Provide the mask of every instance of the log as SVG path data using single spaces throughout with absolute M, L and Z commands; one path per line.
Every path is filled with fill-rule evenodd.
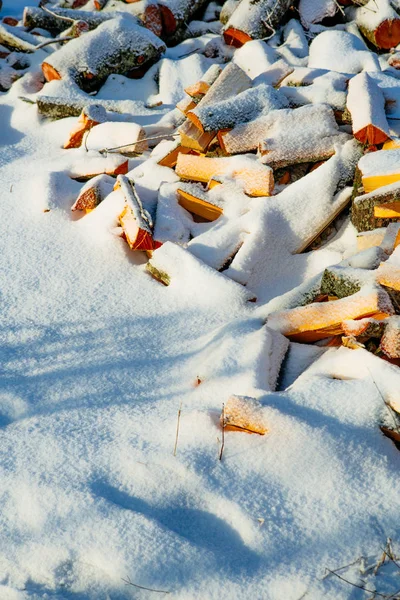
M 179 30 L 183 30 L 195 12 L 200 9 L 206 4 L 206 0 L 159 0 L 159 4 L 161 12 L 163 24 L 163 37 L 167 38 L 174 35 Z
M 40 8 L 27 6 L 24 10 L 23 17 L 23 26 L 31 30 L 38 28 L 47 30 L 55 37 L 64 31 L 66 27 L 66 21 L 51 14 Z M 82 20 L 83 16 L 88 25 L 90 30 L 97 28 L 102 23 L 115 17 L 115 13 L 90 11 L 78 12 L 72 9 L 66 9 L 55 6 L 50 9 L 56 15 L 69 19 Z
M 351 220 L 353 224 L 359 232 L 366 231 L 371 231 L 377 228 L 387 227 L 393 219 L 400 220 L 400 215 L 397 217 L 382 217 L 375 213 L 375 206 L 379 206 L 387 204 L 394 203 L 400 199 L 400 180 L 392 184 L 381 187 L 367 194 L 356 196 L 353 199 L 351 214 Z
M 360 31 L 372 44 L 381 49 L 388 49 L 395 48 L 400 42 L 400 18 L 398 14 L 391 5 L 390 0 L 371 0 L 363 6 L 356 8 L 352 7 L 348 9 L 347 16 L 349 20 L 354 20 Z
M 300 0 L 298 9 L 300 17 L 301 23 L 308 30 L 313 24 L 320 23 L 325 19 L 334 17 L 338 9 L 336 0 L 320 0 L 316 3 L 315 0 Z
M 214 64 L 205 72 L 200 81 L 184 89 L 185 93 L 189 95 L 192 99 L 198 102 L 206 95 L 210 88 L 221 74 L 222 70 L 220 66 Z
M 279 59 L 270 66 L 253 80 L 253 86 L 259 85 L 260 83 L 264 83 L 270 85 L 274 87 L 278 87 L 284 79 L 290 75 L 294 71 L 294 67 L 290 66 L 284 59 Z
M 122 227 L 125 238 L 130 248 L 133 250 L 154 251 L 154 244 L 152 234 L 153 224 L 149 213 L 145 210 L 137 193 L 133 182 L 123 175 L 118 175 L 116 183 L 114 187 L 115 191 L 119 190 L 123 193 L 126 203 L 123 211 L 119 217 L 120 226 Z
M 199 154 L 189 148 L 186 148 L 180 145 L 179 140 L 173 143 L 172 147 L 169 147 L 167 151 L 156 161 L 158 165 L 173 168 L 176 166 L 178 155 L 181 153 L 185 154 L 186 153 Z
M 221 205 L 212 200 L 207 192 L 205 192 L 203 187 L 198 184 L 183 184 L 177 189 L 178 202 L 184 209 L 208 221 L 214 221 L 223 214 L 223 209 Z
M 127 14 L 103 23 L 96 29 L 70 42 L 52 54 L 42 65 L 42 70 L 47 81 L 64 78 L 72 78 L 81 88 L 89 91 L 100 87 L 107 77 L 112 73 L 123 74 L 128 74 L 136 68 L 158 59 L 165 50 L 165 46 L 158 37 L 148 30 L 138 25 L 136 19 Z
M 129 100 L 104 100 L 82 94 L 78 94 L 64 97 L 60 96 L 49 96 L 41 94 L 36 96 L 36 103 L 40 114 L 52 119 L 60 119 L 75 116 L 80 116 L 81 112 L 88 107 L 99 106 L 111 112 L 130 115 L 135 114 L 137 110 L 137 103 Z
M 360 143 L 370 146 L 383 143 L 390 137 L 389 126 L 386 118 L 385 107 L 385 99 L 382 91 L 374 80 L 365 71 L 350 79 L 346 106 L 351 115 L 353 135 Z
M 71 209 L 73 211 L 84 211 L 87 213 L 97 207 L 113 190 L 115 182 L 114 178 L 108 175 L 103 174 L 95 177 L 87 182 L 82 188 L 76 200 Z
M 387 226 L 384 238 L 380 246 L 387 255 L 391 255 L 394 251 L 400 244 L 400 223 L 391 223 Z
M 235 96 L 216 103 L 201 103 L 193 109 L 188 111 L 187 116 L 201 131 L 209 132 L 230 129 L 239 124 L 254 120 L 258 117 L 268 114 L 273 110 L 280 109 L 287 105 L 286 99 L 282 96 L 270 85 L 262 84 L 254 88 L 251 88 L 240 93 Z
M 361 251 L 369 249 L 373 247 L 379 247 L 381 244 L 385 236 L 386 230 L 383 226 L 369 231 L 361 232 L 357 235 L 357 247 L 358 251 Z
M 73 179 L 81 181 L 85 181 L 98 175 L 105 174 L 115 176 L 122 174 L 126 174 L 128 171 L 128 166 L 129 162 L 126 158 L 116 154 L 110 154 L 105 157 L 95 153 L 86 154 L 83 161 L 82 155 L 77 163 L 71 166 L 67 171 L 69 176 Z
M 13 50 L 16 50 L 20 52 L 26 52 L 31 53 L 35 51 L 38 44 L 37 39 L 32 35 L 16 27 L 8 25 L 4 23 L 0 23 L 0 44 L 1 44 Z
M 180 142 L 183 148 L 184 147 L 198 152 L 205 153 L 216 135 L 216 132 L 203 132 L 196 127 L 188 118 L 181 127 L 177 128 L 180 135 Z
M 383 334 L 381 340 L 380 346 L 380 350 L 388 357 L 392 359 L 400 359 L 400 316 L 393 316 L 385 321 L 386 326 Z
M 85 143 L 87 149 L 101 151 L 108 148 L 111 149 L 115 148 L 118 153 L 125 156 L 132 156 L 141 154 L 147 150 L 148 146 L 147 141 L 145 141 L 146 135 L 145 130 L 139 125 L 135 123 L 109 121 L 98 124 L 96 128 L 87 133 Z
M 271 195 L 274 185 L 273 173 L 271 169 L 248 157 L 235 157 L 211 158 L 186 154 L 179 154 L 176 167 L 176 174 L 183 179 L 208 183 L 214 177 L 220 175 L 230 176 L 244 187 L 244 192 L 251 196 L 267 196 Z
M 394 264 L 383 262 L 376 271 L 376 280 L 380 285 L 398 292 L 400 291 L 400 267 Z
M 225 404 L 223 412 L 221 416 L 221 425 L 224 429 L 231 430 L 237 430 L 264 435 L 268 430 L 266 426 L 261 404 L 256 398 L 246 396 L 231 395 Z
M 265 39 L 273 36 L 276 30 L 292 3 L 292 0 L 241 0 L 241 1 L 226 24 L 224 31 L 224 39 L 226 44 L 236 47 L 240 47 L 247 42 L 253 39 Z
M 348 134 L 341 133 L 336 123 L 333 110 L 327 105 L 321 104 L 303 106 L 294 110 L 284 109 L 272 112 L 269 116 L 270 123 L 266 136 L 259 145 L 260 160 L 275 169 L 302 162 L 317 162 L 327 159 L 335 154 L 335 145 L 344 143 L 350 139 Z
M 375 218 L 392 219 L 400 219 L 400 201 L 395 202 L 391 202 L 380 204 L 374 206 L 374 214 Z
M 76 148 L 81 146 L 85 133 L 89 131 L 93 127 L 107 120 L 107 113 L 104 107 L 100 105 L 90 105 L 85 107 L 79 117 L 78 122 L 74 128 L 71 131 L 68 138 L 64 145 L 64 149 Z
M 232 15 L 235 10 L 239 4 L 241 0 L 225 0 L 224 4 L 222 6 L 220 14 L 220 20 L 223 25 L 224 25 L 228 22 Z
M 362 183 L 364 190 L 367 194 L 384 186 L 400 181 L 400 149 L 395 149 L 391 150 L 382 150 L 365 154 L 360 160 L 358 166 L 362 176 Z
M 343 320 L 371 317 L 381 321 L 394 313 L 391 301 L 388 295 L 383 289 L 368 286 L 353 295 L 334 301 L 309 304 L 305 306 L 273 313 L 268 318 L 268 326 L 281 332 L 292 341 L 303 343 L 314 342 L 329 337 L 343 334 Z

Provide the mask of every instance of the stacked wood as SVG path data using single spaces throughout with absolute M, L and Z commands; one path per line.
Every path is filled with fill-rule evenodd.
M 64 149 L 76 148 L 81 146 L 85 133 L 89 131 L 93 127 L 107 120 L 107 113 L 104 107 L 100 105 L 91 105 L 85 107 L 79 117 L 78 122 L 74 128 L 71 131 L 68 138 L 64 145 Z
M 52 14 L 40 8 L 28 6 L 24 9 L 23 18 L 23 25 L 30 30 L 38 28 L 48 30 L 53 36 L 57 36 L 65 30 L 66 19 L 71 20 L 81 20 L 83 16 L 85 21 L 88 25 L 90 30 L 93 30 L 105 21 L 112 19 L 115 15 L 112 13 L 91 11 L 77 12 L 75 10 L 53 6 L 51 10 Z M 57 17 L 65 17 L 63 19 Z
M 273 173 L 271 169 L 248 157 L 241 157 L 237 160 L 235 157 L 219 158 L 211 158 L 186 154 L 179 154 L 176 166 L 176 172 L 178 176 L 185 180 L 196 181 L 207 183 L 214 177 L 220 175 L 225 175 L 234 178 L 239 184 L 243 185 L 245 193 L 251 196 L 267 196 L 271 195 L 274 185 Z
M 339 300 L 320 303 L 315 303 L 300 307 L 271 314 L 268 319 L 268 326 L 281 332 L 292 341 L 307 343 L 313 342 L 326 338 L 343 334 L 343 321 L 350 319 L 359 319 L 367 317 L 372 317 L 377 320 L 382 320 L 394 313 L 393 306 L 387 293 L 382 289 L 367 286 L 357 293 Z
M 373 44 L 378 48 L 387 49 L 395 48 L 400 42 L 400 16 L 392 6 L 390 0 L 371 0 L 363 6 L 357 8 L 353 7 L 348 9 L 348 16 L 349 20 L 354 20 L 363 35 Z
M 389 128 L 385 112 L 385 99 L 382 91 L 374 80 L 365 71 L 350 79 L 347 100 L 347 108 L 351 115 L 353 135 L 357 140 L 366 145 L 374 145 L 383 143 L 390 137 Z
M 222 206 L 211 199 L 209 194 L 205 192 L 201 185 L 197 184 L 183 184 L 177 189 L 178 201 L 181 206 L 193 214 L 199 216 L 208 221 L 215 221 L 223 212 Z
M 99 175 L 88 181 L 82 188 L 76 200 L 71 209 L 73 211 L 84 211 L 87 213 L 94 209 L 104 200 L 106 196 L 112 192 L 115 182 L 115 181 L 110 175 Z
M 232 395 L 224 405 L 224 409 L 221 415 L 221 424 L 224 429 L 231 430 L 238 430 L 263 435 L 268 431 L 262 411 L 262 407 L 259 401 L 252 397 L 244 396 Z
M 291 5 L 292 0 L 242 0 L 240 2 L 225 25 L 224 34 L 225 43 L 235 47 L 239 47 L 253 39 L 265 39 L 272 36 L 287 11 Z
M 400 220 L 400 215 L 396 216 L 396 212 L 386 212 L 386 209 L 396 208 L 396 202 L 400 201 L 400 179 L 396 182 L 379 188 L 369 193 L 356 196 L 353 199 L 351 215 L 351 220 L 353 224 L 359 232 L 366 231 L 371 231 L 378 228 L 385 227 L 393 220 L 397 221 Z M 375 214 L 375 207 L 384 207 L 378 210 Z
M 333 110 L 329 106 L 321 104 L 303 106 L 295 110 L 285 109 L 273 112 L 265 119 L 269 119 L 269 124 L 263 123 L 266 132 L 258 147 L 262 162 L 274 168 L 281 168 L 295 163 L 308 162 L 317 162 L 327 159 L 335 154 L 335 145 L 345 143 L 350 137 L 346 134 L 340 132 L 336 123 Z
M 400 149 L 394 149 L 392 150 L 382 150 L 375 152 L 371 152 L 363 156 L 359 162 L 358 167 L 361 172 L 363 186 L 365 193 L 369 193 L 392 183 L 400 181 Z
M 158 59 L 165 49 L 163 43 L 153 33 L 137 24 L 136 20 L 129 15 L 123 15 L 103 23 L 96 29 L 70 42 L 49 56 L 47 60 L 42 63 L 42 70 L 47 81 L 64 78 L 72 78 L 82 89 L 91 90 L 98 88 L 111 73 L 129 74 L 135 69 Z
M 129 246 L 133 250 L 137 250 L 150 251 L 154 250 L 154 243 L 152 233 L 153 224 L 149 213 L 144 209 L 140 199 L 135 189 L 133 182 L 120 174 L 114 187 L 115 191 L 119 190 L 123 193 L 125 200 L 125 206 L 123 211 L 118 218 L 123 231 L 124 236 Z

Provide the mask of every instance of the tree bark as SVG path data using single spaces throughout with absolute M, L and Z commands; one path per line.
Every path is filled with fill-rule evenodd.
M 386 203 L 390 203 L 400 201 L 400 182 L 377 189 L 369 194 L 365 194 L 354 197 L 352 205 L 351 220 L 353 224 L 359 232 L 373 230 L 382 227 L 387 227 L 391 221 L 400 222 L 400 216 L 394 219 L 390 218 L 383 218 L 375 215 L 375 207 Z
M 224 36 L 226 44 L 238 47 L 253 39 L 262 39 L 271 37 L 275 34 L 276 30 L 292 3 L 292 0 L 242 0 L 232 14 L 225 27 Z

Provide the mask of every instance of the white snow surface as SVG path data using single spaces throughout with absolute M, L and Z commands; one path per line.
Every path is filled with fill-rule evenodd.
M 249 198 L 230 180 L 209 193 L 225 195 L 224 214 L 213 224 L 196 222 L 176 203 L 177 174 L 156 164 L 156 153 L 129 160 L 129 174 L 147 210 L 164 212 L 159 231 L 174 233 L 181 247 L 169 241 L 154 253 L 152 261 L 172 277 L 167 288 L 145 272 L 146 256 L 131 252 L 115 231 L 124 202 L 121 192 L 113 192 L 88 216 L 77 215 L 70 210 L 84 184 L 69 178 L 87 165 L 113 163 L 117 158 L 61 148 L 76 119 L 49 121 L 38 115 L 37 108 L 17 98 L 37 92 L 41 84 L 34 56 L 30 73 L 0 96 L 1 297 L 0 332 L 0 599 L 9 600 L 132 600 L 166 596 L 178 600 L 250 599 L 275 600 L 358 600 L 366 596 L 333 576 L 323 579 L 326 567 L 333 570 L 364 556 L 369 564 L 379 560 L 388 535 L 400 549 L 400 455 L 391 441 L 381 435 L 378 424 L 388 416 L 384 400 L 399 406 L 400 370 L 363 350 L 324 348 L 290 344 L 280 381 L 275 381 L 287 346 L 285 338 L 265 327 L 265 318 L 314 286 L 325 266 L 339 263 L 357 237 L 347 222 L 336 238 L 319 251 L 296 255 L 291 254 L 312 234 L 311 210 L 315 224 L 322 222 L 350 192 L 344 185 L 361 152 L 352 141 L 340 147 L 326 163 L 273 198 Z M 158 67 L 140 82 L 111 75 L 98 98 L 124 101 L 131 120 L 149 132 L 172 131 L 173 114 L 145 108 L 145 102 L 159 93 L 153 77 Z M 226 430 L 221 461 L 220 410 L 231 394 L 256 397 L 268 432 L 264 437 Z M 166 105 L 175 100 L 176 89 L 198 79 L 198 73 L 209 61 L 189 59 L 181 76 L 171 63 L 184 54 L 184 48 L 203 47 L 201 38 L 168 50 L 165 74 L 172 79 L 161 92 Z M 222 249 L 236 239 L 244 243 L 230 267 L 220 274 L 212 266 L 226 259 Z M 301 28 L 287 28 L 288 52 L 303 54 Z M 28 0 L 4 0 L 1 15 L 20 15 Z M 66 85 L 53 83 L 43 89 L 60 93 Z M 344 575 L 356 582 L 360 576 L 355 567 Z M 399 247 L 388 260 L 399 264 Z M 360 49 L 347 59 L 357 62 L 358 73 Z M 179 435 L 174 456 L 179 409 Z

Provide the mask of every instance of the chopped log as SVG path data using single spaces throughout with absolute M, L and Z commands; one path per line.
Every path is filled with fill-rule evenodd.
M 269 125 L 266 136 L 259 145 L 259 150 L 262 162 L 274 168 L 280 168 L 297 163 L 308 162 L 317 162 L 327 159 L 335 154 L 335 145 L 339 143 L 345 143 L 349 138 L 348 134 L 341 133 L 336 123 L 333 110 L 327 105 L 321 104 L 307 105 L 293 110 L 284 109 L 273 112 L 269 115 Z
M 34 36 L 18 28 L 8 25 L 4 23 L 0 23 L 0 44 L 1 44 L 13 50 L 16 50 L 20 52 L 26 52 L 31 53 L 36 50 L 37 40 Z
M 150 251 L 154 250 L 154 244 L 152 234 L 153 225 L 150 215 L 143 207 L 140 199 L 137 193 L 133 182 L 123 175 L 119 175 L 113 190 L 121 190 L 125 198 L 126 205 L 123 211 L 119 217 L 120 224 L 123 230 L 125 238 L 129 246 L 133 250 L 137 250 Z
M 159 0 L 159 4 L 163 22 L 163 31 L 166 38 L 174 35 L 178 30 L 183 29 L 190 20 L 194 13 L 205 5 L 206 0 Z
M 393 218 L 400 221 L 400 214 L 398 217 L 390 216 L 390 218 L 381 216 L 375 213 L 375 206 L 380 206 L 391 203 L 395 204 L 398 199 L 400 202 L 400 181 L 380 187 L 370 193 L 364 194 L 354 197 L 352 207 L 351 216 L 351 220 L 353 224 L 359 232 L 364 231 L 371 231 L 377 228 L 387 227 Z
M 200 156 L 196 156 L 185 154 L 179 154 L 176 167 L 176 174 L 183 179 L 208 183 L 207 182 L 212 178 L 219 175 L 231 176 L 240 184 L 244 185 L 244 192 L 251 196 L 267 196 L 271 195 L 274 185 L 273 173 L 271 169 L 248 157 L 233 157 L 211 158 Z
M 36 96 L 36 101 L 39 113 L 51 119 L 60 119 L 75 116 L 79 116 L 85 108 L 95 106 L 100 106 L 109 111 L 121 114 L 125 113 L 128 115 L 134 114 L 137 110 L 137 103 L 130 100 L 104 100 L 81 93 L 71 97 L 51 96 L 40 94 Z
M 182 126 L 177 129 L 180 135 L 180 142 L 182 146 L 204 154 L 216 135 L 216 132 L 203 132 L 196 127 L 190 120 L 186 120 Z
M 294 71 L 294 67 L 290 66 L 284 59 L 279 59 L 259 75 L 253 80 L 253 86 L 261 84 L 259 83 L 264 83 L 270 85 L 274 87 L 278 87 L 283 80 L 287 77 Z
M 298 9 L 302 25 L 308 30 L 313 24 L 320 23 L 326 18 L 330 18 L 336 15 L 338 8 L 336 0 L 320 0 L 316 3 L 315 0 L 300 0 Z
M 391 219 L 395 218 L 400 220 L 400 201 L 392 202 L 380 204 L 374 206 L 374 215 L 376 218 Z
M 224 4 L 222 6 L 220 14 L 220 19 L 221 23 L 225 25 L 228 22 L 232 15 L 234 11 L 237 7 L 240 1 L 241 0 L 225 0 Z
M 388 49 L 395 48 L 400 42 L 400 19 L 399 15 L 391 5 L 390 0 L 379 0 L 379 6 L 376 0 L 371 0 L 363 6 L 358 8 L 348 8 L 348 16 L 349 20 L 354 20 L 362 34 L 373 44 L 377 47 L 383 49 Z
M 321 294 L 325 294 L 329 296 L 335 296 L 338 298 L 344 298 L 359 292 L 364 285 L 372 280 L 373 276 L 369 270 L 351 268 L 352 267 L 335 266 L 326 268 L 322 277 L 320 290 Z
M 391 255 L 400 243 L 400 223 L 390 223 L 386 229 L 386 232 L 383 240 L 380 246 L 386 254 Z
M 343 321 L 342 325 L 345 335 L 354 337 L 365 341 L 366 338 L 376 338 L 380 339 L 382 336 L 388 320 L 379 321 L 373 318 L 363 318 L 365 319 L 354 320 L 352 319 Z M 393 318 L 395 317 L 390 317 L 389 320 Z
M 400 316 L 393 316 L 385 321 L 386 326 L 381 340 L 380 346 L 380 350 L 388 357 L 392 359 L 400 359 Z
M 183 184 L 177 191 L 178 201 L 181 206 L 188 211 L 209 221 L 214 221 L 223 213 L 223 209 L 220 204 L 216 204 L 204 190 L 200 184 Z
M 72 9 L 67 9 L 53 6 L 51 11 L 53 15 L 40 8 L 27 6 L 24 10 L 23 17 L 23 24 L 25 28 L 32 29 L 38 28 L 48 30 L 52 35 L 56 37 L 65 30 L 66 22 L 64 19 L 58 18 L 55 15 L 69 19 L 77 20 L 81 20 L 83 16 L 88 25 L 90 30 L 94 29 L 102 23 L 115 17 L 115 13 L 100 12 L 92 11 L 77 12 Z
M 158 165 L 173 168 L 176 166 L 178 156 L 180 153 L 184 154 L 188 153 L 197 154 L 194 150 L 181 146 L 180 142 L 176 141 L 171 148 L 170 146 L 164 155 L 156 161 Z
M 111 73 L 127 74 L 136 68 L 158 59 L 166 49 L 160 39 L 147 29 L 138 25 L 136 19 L 127 14 L 102 23 L 97 29 L 71 41 L 66 45 L 49 56 L 47 60 L 42 63 L 42 70 L 47 81 L 64 78 L 72 78 L 82 89 L 91 90 L 98 88 Z M 99 48 L 103 49 L 99 53 Z
M 111 176 L 103 174 L 93 178 L 86 183 L 82 188 L 77 199 L 70 210 L 75 211 L 83 211 L 88 212 L 94 209 L 104 200 L 106 196 L 112 192 L 115 181 Z
M 126 174 L 128 171 L 129 160 L 122 156 L 117 154 L 110 154 L 105 157 L 91 152 L 90 155 L 86 155 L 83 160 L 82 158 L 74 165 L 68 169 L 68 173 L 71 178 L 81 181 L 85 181 L 101 174 L 105 174 L 115 176 L 122 174 Z
M 106 5 L 108 1 L 109 0 L 94 0 L 94 5 L 96 9 L 97 10 L 99 11 L 103 9 Z
M 262 84 L 256 87 L 248 89 L 234 96 L 222 101 L 215 103 L 201 103 L 196 107 L 187 113 L 188 118 L 202 131 L 210 132 L 226 129 L 230 129 L 241 123 L 251 121 L 260 116 L 268 114 L 272 111 L 287 106 L 287 102 L 284 96 L 280 96 L 278 92 L 270 85 Z
M 226 44 L 238 47 L 253 39 L 265 39 L 271 37 L 275 32 L 285 14 L 291 5 L 292 0 L 241 0 L 237 7 L 226 24 L 224 32 L 224 39 Z
M 83 139 L 85 133 L 95 126 L 107 120 L 107 113 L 104 107 L 100 105 L 92 105 L 84 108 L 75 127 L 71 131 L 67 140 L 64 145 L 64 149 L 76 148 L 81 146 Z
M 389 128 L 385 112 L 385 99 L 382 91 L 373 79 L 365 71 L 350 79 L 346 106 L 351 115 L 353 135 L 361 143 L 369 146 L 383 143 L 390 137 Z
M 222 71 L 219 65 L 214 64 L 205 72 L 200 81 L 192 85 L 185 88 L 185 93 L 192 97 L 195 101 L 199 101 L 202 97 L 206 95 L 210 88 L 218 78 Z
M 267 325 L 279 331 L 293 341 L 304 343 L 308 343 L 333 336 L 340 335 L 344 332 L 342 324 L 344 320 L 371 317 L 381 321 L 394 313 L 393 307 L 387 293 L 382 289 L 367 286 L 355 294 L 338 300 L 312 304 L 271 314 L 268 318 Z
M 366 194 L 367 193 L 400 180 L 400 149 L 394 149 L 392 150 L 382 150 L 365 154 L 360 160 L 358 166 L 362 174 L 362 183 Z
M 253 397 L 245 396 L 231 395 L 224 406 L 224 410 L 221 416 L 221 424 L 224 429 L 232 430 L 239 430 L 251 433 L 256 433 L 260 435 L 264 435 L 268 431 L 262 411 L 262 407 L 259 401 Z
M 139 124 L 132 123 L 109 121 L 97 125 L 95 129 L 87 133 L 85 143 L 87 149 L 101 151 L 108 148 L 116 148 L 121 155 L 130 156 L 141 154 L 146 151 L 148 147 L 145 130 Z
M 176 108 L 179 110 L 186 116 L 189 111 L 195 108 L 197 104 L 192 98 L 187 96 L 181 100 L 177 103 Z
M 360 232 L 357 236 L 357 247 L 358 251 L 361 251 L 369 249 L 373 247 L 379 247 L 384 239 L 386 231 L 386 227 L 381 227 L 370 231 Z
M 383 262 L 376 271 L 376 281 L 381 285 L 396 291 L 400 291 L 400 267 L 394 264 Z

